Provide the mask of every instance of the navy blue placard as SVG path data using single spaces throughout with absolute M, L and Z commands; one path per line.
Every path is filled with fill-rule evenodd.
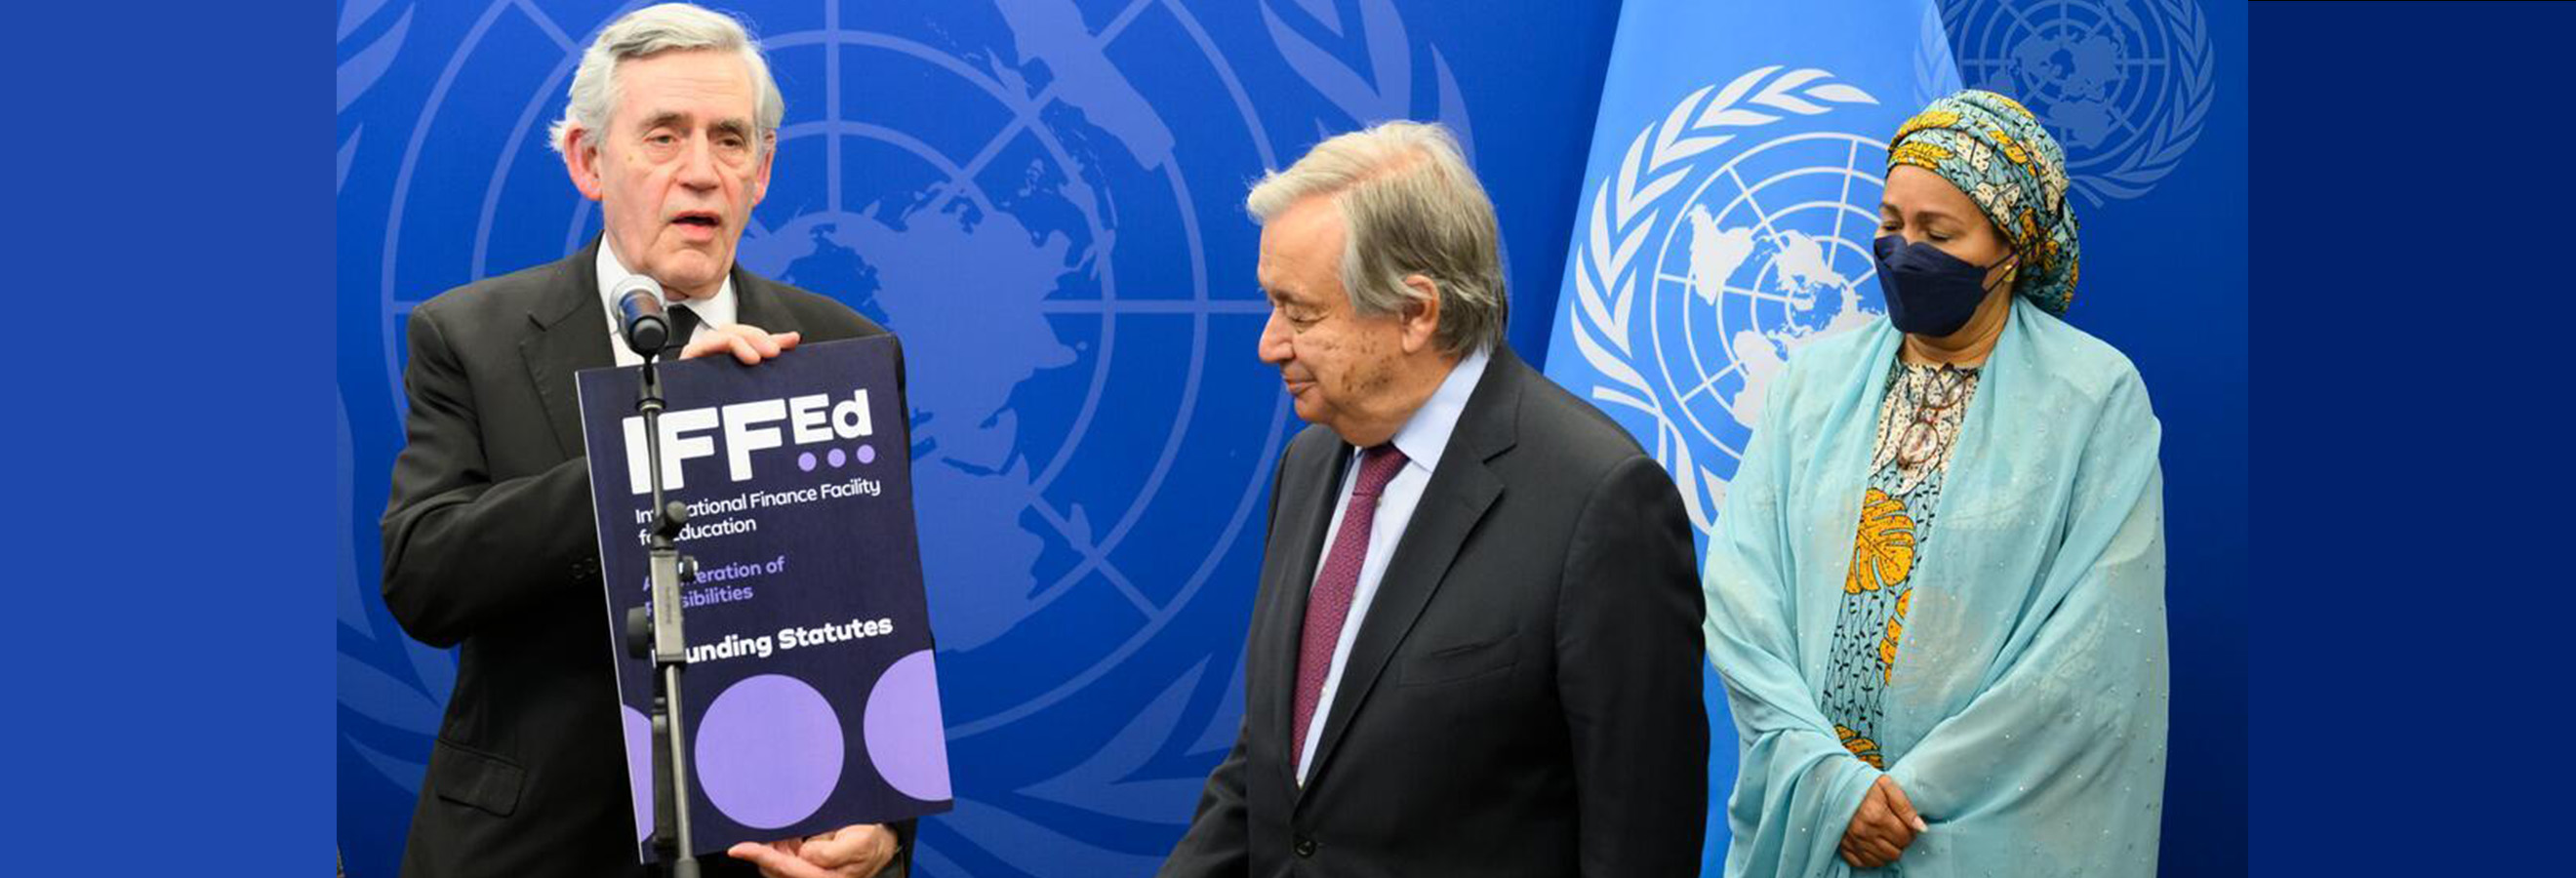
M 660 417 L 664 497 L 691 507 L 677 546 L 699 572 L 682 586 L 688 661 L 681 700 L 691 764 L 693 843 L 699 852 L 947 811 L 952 803 L 912 498 L 905 410 L 893 339 L 882 336 L 802 346 L 755 367 L 721 356 L 660 365 L 666 409 Z M 650 831 L 652 786 L 649 723 L 653 667 L 623 650 L 626 613 L 649 603 L 648 542 L 652 505 L 636 366 L 586 370 L 577 374 L 611 627 L 639 836 Z

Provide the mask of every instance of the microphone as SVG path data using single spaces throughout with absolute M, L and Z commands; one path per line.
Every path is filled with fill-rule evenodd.
M 657 356 L 665 346 L 670 334 L 670 325 L 662 299 L 663 288 L 650 277 L 638 274 L 619 282 L 614 289 L 614 299 L 619 310 L 621 332 L 629 349 L 639 355 L 649 358 Z

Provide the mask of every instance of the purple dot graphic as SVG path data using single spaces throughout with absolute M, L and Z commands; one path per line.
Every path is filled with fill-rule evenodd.
M 801 471 L 810 472 L 815 468 L 816 463 L 816 459 L 814 454 L 810 452 L 804 452 L 799 454 L 797 459 L 798 465 Z
M 831 448 L 828 453 L 828 461 L 830 465 L 836 468 L 843 466 L 846 461 L 846 456 L 842 449 L 836 448 Z
M 923 649 L 898 660 L 881 675 L 869 695 L 864 721 L 864 737 L 869 756 L 888 785 L 912 798 L 928 801 L 944 801 L 953 797 L 946 765 L 944 731 L 931 652 Z
M 872 445 L 862 444 L 855 450 L 855 459 L 862 464 L 870 464 L 876 459 L 876 453 Z
M 715 697 L 694 732 L 697 779 L 711 803 L 728 818 L 757 830 L 785 827 L 812 816 L 830 796 L 840 779 L 847 746 L 838 716 L 824 696 L 804 681 L 777 674 L 762 674 L 740 680 Z
M 638 842 L 648 838 L 651 833 L 653 816 L 653 790 L 650 721 L 644 714 L 632 707 L 621 705 L 628 768 Z

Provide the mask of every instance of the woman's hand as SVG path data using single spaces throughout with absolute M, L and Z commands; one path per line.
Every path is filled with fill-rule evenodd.
M 1891 777 L 1882 774 L 1876 780 L 1852 818 L 1839 847 L 1842 859 L 1853 868 L 1877 868 L 1897 860 L 1919 832 L 1929 828 Z

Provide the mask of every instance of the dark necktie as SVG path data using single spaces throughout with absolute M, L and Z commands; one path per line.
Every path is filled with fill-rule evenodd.
M 1354 598 L 1356 584 L 1365 561 L 1378 501 L 1385 487 L 1407 462 L 1407 457 L 1390 443 L 1368 448 L 1362 456 L 1359 473 L 1337 533 L 1312 588 L 1303 623 L 1294 706 L 1295 748 L 1292 753 L 1292 767 L 1303 760 L 1307 732 L 1331 666 L 1334 652 Z
M 701 322 L 693 309 L 673 303 L 665 308 L 670 330 L 660 358 L 667 360 L 676 360 Z

